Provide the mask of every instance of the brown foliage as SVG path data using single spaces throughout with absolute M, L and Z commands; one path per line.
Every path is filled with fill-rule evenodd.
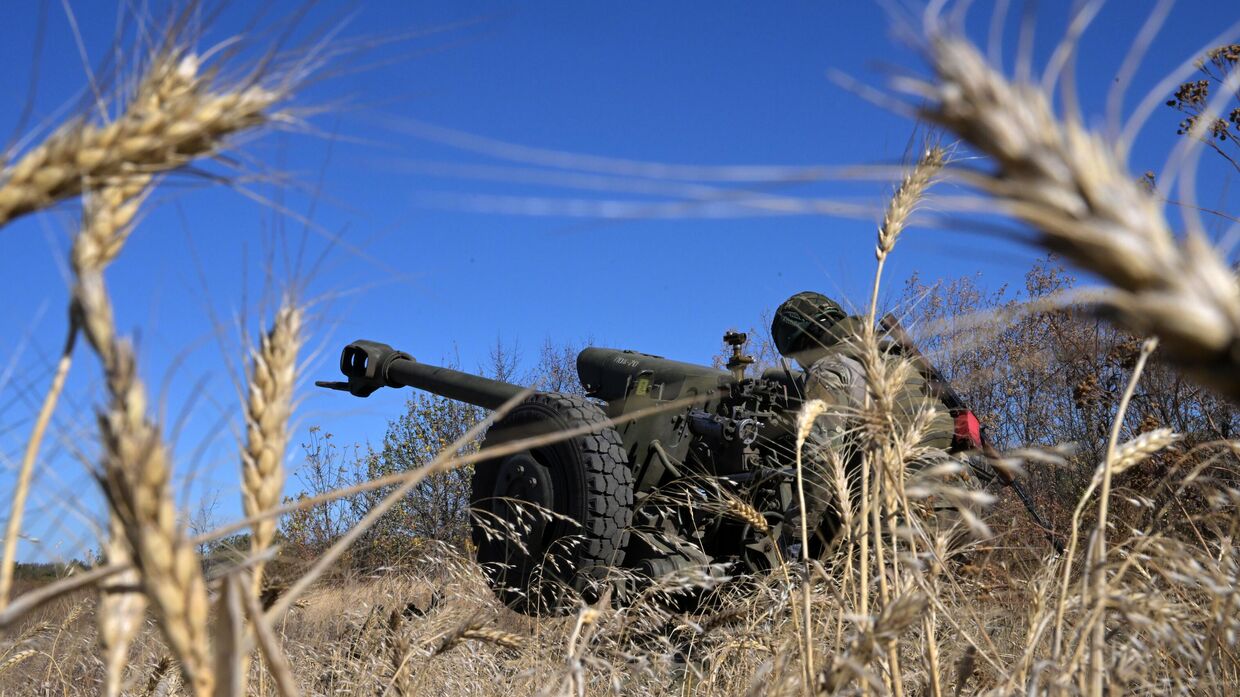
M 1028 475 L 1037 500 L 1052 511 L 1060 527 L 1101 461 L 1119 398 L 1140 351 L 1140 341 L 1062 299 L 1077 283 L 1053 256 L 1043 259 L 1026 273 L 1024 287 L 1014 292 L 1005 287 L 987 291 L 972 277 L 929 285 L 916 276 L 907 281 L 899 305 L 907 309 L 907 323 L 921 335 L 920 340 L 971 406 L 999 448 L 1059 448 L 1071 444 L 1073 451 L 1061 464 L 1030 464 Z M 1185 436 L 1179 447 L 1183 452 L 1205 443 L 1235 438 L 1240 431 L 1240 412 L 1225 399 L 1189 380 L 1155 354 L 1145 372 L 1123 426 L 1128 438 L 1163 426 Z M 1149 496 L 1168 474 L 1175 454 L 1163 452 L 1122 475 L 1117 485 L 1136 494 Z
M 1238 171 L 1240 171 L 1240 89 L 1233 80 L 1229 86 L 1228 81 L 1240 64 L 1240 44 L 1230 44 L 1212 48 L 1198 64 L 1201 78 L 1182 83 L 1165 105 L 1185 114 L 1185 118 L 1178 124 L 1177 134 L 1199 138 Z M 1222 92 L 1231 86 L 1230 93 Z M 1217 102 L 1211 105 L 1211 99 Z

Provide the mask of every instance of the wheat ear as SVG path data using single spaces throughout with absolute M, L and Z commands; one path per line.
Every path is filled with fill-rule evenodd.
M 992 161 L 994 170 L 967 172 L 970 179 L 1040 233 L 1040 244 L 1108 280 L 1114 290 L 1100 301 L 1124 327 L 1139 336 L 1159 336 L 1166 355 L 1201 381 L 1236 399 L 1240 399 L 1240 279 L 1199 231 L 1191 228 L 1181 240 L 1174 235 L 1159 201 L 1124 167 L 1122 153 L 1102 136 L 1086 129 L 1074 116 L 1059 120 L 1052 111 L 1051 99 L 1040 86 L 1010 81 L 990 66 L 968 39 L 931 31 L 929 54 L 936 80 L 913 88 L 929 98 L 925 117 L 953 131 Z
M 268 118 L 265 111 L 278 101 L 279 93 L 255 86 L 229 92 L 212 92 L 196 55 L 180 48 L 155 55 L 121 117 L 103 125 L 93 125 L 78 121 L 63 127 L 0 173 L 0 227 L 20 216 L 85 192 L 92 192 L 82 231 L 75 240 L 74 263 L 100 270 L 119 254 L 153 175 L 179 167 L 193 159 L 216 152 L 230 134 L 262 124 Z M 25 449 L 6 530 L 3 558 L 0 562 L 0 610 L 7 604 L 18 537 L 33 468 L 43 436 L 69 372 L 77 326 L 71 318 L 63 353 Z
M 105 669 L 103 693 L 106 697 L 120 697 L 123 685 L 125 669 L 129 661 L 130 645 L 141 628 L 146 607 L 146 597 L 136 590 L 142 581 L 136 569 L 132 568 L 133 559 L 122 523 L 113 511 L 109 513 L 109 537 L 105 544 L 105 555 L 109 564 L 121 564 L 129 568 L 100 584 L 97 611 L 98 637 Z
M 481 641 L 505 648 L 516 649 L 523 647 L 525 643 L 520 636 L 497 629 L 484 627 L 481 621 L 476 618 L 471 617 L 446 634 L 442 636 L 438 644 L 432 651 L 432 655 L 438 655 L 448 652 L 465 640 Z M 588 609 L 579 616 L 579 625 L 588 624 L 594 621 L 596 615 L 592 609 Z
M 830 665 L 825 667 L 818 673 L 814 684 L 818 694 L 833 694 L 839 691 L 855 678 L 868 679 L 866 668 L 874 659 L 877 648 L 896 641 L 906 629 L 922 618 L 929 603 L 927 596 L 917 592 L 911 592 L 895 598 L 883 608 L 878 617 L 866 617 L 867 625 L 857 633 L 842 651 L 837 651 Z
M 207 626 L 208 600 L 201 567 L 193 545 L 181 533 L 170 486 L 171 470 L 168 455 L 156 426 L 146 418 L 147 398 L 144 386 L 136 375 L 132 349 L 127 342 L 114 339 L 109 346 L 94 336 L 91 343 L 109 347 L 101 350 L 111 397 L 110 406 L 100 419 L 104 445 L 104 483 L 110 504 L 121 522 L 142 580 L 142 586 L 155 611 L 168 646 L 179 659 L 186 682 L 195 696 L 211 695 L 214 682 Z M 92 314 L 104 314 L 84 310 L 84 326 L 102 326 L 106 322 L 88 317 Z
M 285 478 L 283 461 L 289 436 L 288 426 L 291 413 L 298 355 L 302 342 L 303 313 L 291 297 L 287 297 L 277 312 L 270 330 L 262 337 L 251 358 L 248 374 L 248 390 L 245 408 L 247 439 L 241 455 L 243 474 L 242 491 L 244 511 L 247 517 L 254 518 L 280 505 Z M 275 536 L 276 518 L 264 517 L 255 522 L 252 529 L 251 549 L 256 556 L 270 546 Z M 261 591 L 263 564 L 261 560 L 256 562 L 253 572 L 253 591 L 256 595 Z
M 0 675 L 4 674 L 10 670 L 15 668 L 29 659 L 39 654 L 39 651 L 32 649 L 25 649 L 15 653 L 0 662 Z
M 215 697 L 241 697 L 246 694 L 247 675 L 249 666 L 248 656 L 250 643 L 243 611 L 243 596 L 247 591 L 240 573 L 233 572 L 222 578 L 216 601 L 213 631 L 215 654 Z
M 143 693 L 144 697 L 150 697 L 158 692 L 162 686 L 166 685 L 171 675 L 172 661 L 167 655 L 163 655 L 157 662 L 148 678 L 146 686 Z M 166 694 L 166 690 L 161 694 Z
M 946 150 L 938 145 L 931 145 L 926 148 L 913 167 L 907 170 L 888 203 L 882 223 L 879 228 L 876 249 L 876 256 L 880 262 L 889 255 L 906 226 L 910 217 L 946 163 Z
M 872 482 L 873 492 L 863 492 L 863 513 L 868 501 L 873 530 L 875 563 L 880 570 L 878 577 L 881 600 L 886 604 L 890 600 L 882 533 L 882 516 L 884 503 L 889 511 L 888 522 L 891 529 L 895 529 L 893 494 L 902 498 L 903 461 L 892 452 L 892 397 L 902 375 L 887 362 L 881 359 L 875 328 L 878 296 L 886 261 L 917 206 L 946 163 L 946 151 L 935 143 L 926 147 L 914 166 L 908 169 L 889 200 L 877 237 L 876 250 L 876 266 L 864 336 L 862 352 L 868 390 L 864 407 L 871 432 L 873 447 L 866 457 L 873 462 L 886 464 Z M 889 683 L 898 697 L 903 697 L 903 684 L 898 651 L 894 643 L 888 643 L 887 650 L 890 674 Z M 898 550 L 894 547 L 896 538 L 892 535 L 892 572 L 898 575 Z M 884 473 L 895 479 L 894 486 L 883 487 L 881 478 Z M 868 560 L 862 560 L 862 574 L 868 574 Z M 868 557 L 864 540 L 861 554 Z M 863 583 L 863 594 L 868 590 Z M 898 471 L 892 473 L 892 464 Z
M 120 252 L 153 176 L 215 152 L 229 135 L 263 124 L 279 94 L 256 86 L 213 92 L 196 54 L 180 48 L 156 54 L 120 118 L 103 126 L 76 123 L 59 131 L 0 175 L 0 224 L 90 188 L 99 190 L 84 202 L 87 221 L 74 246 L 72 264 L 77 280 L 73 294 L 73 312 L 78 325 L 103 364 L 110 404 L 100 418 L 104 447 L 103 482 L 116 528 L 122 529 L 145 593 L 151 602 L 168 645 L 180 662 L 187 686 L 197 696 L 213 692 L 214 679 L 207 623 L 208 603 L 204 579 L 195 550 L 180 530 L 170 488 L 171 466 L 159 430 L 148 418 L 145 386 L 137 376 L 132 347 L 116 336 L 111 306 L 103 279 L 103 268 Z M 119 554 L 124 545 L 117 541 L 109 548 Z
M 114 179 L 138 173 L 152 175 L 176 169 L 193 160 L 216 153 L 230 135 L 262 125 L 270 119 L 269 111 L 283 94 L 254 84 L 240 89 L 214 90 L 209 77 L 201 71 L 199 56 L 185 49 L 173 48 L 154 56 L 134 96 L 117 119 L 101 125 L 77 121 L 61 128 L 0 173 L 0 226 L 18 217 L 45 208 Z
M 761 534 L 770 534 L 770 524 L 760 512 L 747 502 L 737 497 L 730 496 L 726 499 L 725 508 L 725 515 L 748 524 Z
M 117 527 L 123 530 L 141 579 L 143 590 L 154 606 L 167 643 L 180 660 L 187 683 L 198 696 L 212 693 L 213 680 L 207 631 L 207 598 L 202 573 L 194 548 L 181 534 L 170 488 L 170 461 L 158 429 L 147 417 L 147 392 L 137 373 L 131 345 L 116 336 L 112 310 L 103 277 L 103 267 L 120 247 L 99 243 L 88 222 L 73 251 L 72 264 L 77 280 L 73 294 L 74 311 L 83 333 L 103 364 L 110 403 L 99 419 L 104 449 L 103 483 Z M 105 198 L 85 202 L 86 213 L 104 205 Z M 123 543 L 109 544 L 109 551 L 119 552 Z M 118 643 L 108 652 L 124 650 Z M 103 623 L 111 622 L 113 618 L 101 617 Z M 114 604 L 104 610 L 117 611 Z M 121 624 L 133 621 L 129 616 Z
M 139 207 L 148 192 L 151 178 L 145 175 L 136 175 L 115 182 L 89 194 L 83 202 L 83 223 L 71 249 L 70 262 L 79 281 L 85 279 L 92 286 L 101 281 L 103 270 L 118 255 L 130 233 Z M 110 696 L 120 695 L 131 642 L 141 627 L 146 606 L 145 596 L 134 590 L 142 580 L 136 570 L 128 569 L 101 584 L 96 618 L 105 671 L 103 694 Z M 103 545 L 109 564 L 131 565 L 133 560 L 129 541 L 126 537 L 123 523 L 114 509 L 109 509 L 108 541 Z M 69 366 L 69 353 L 81 322 L 82 306 L 76 292 L 71 306 L 66 353 L 62 360 L 63 372 L 59 372 L 44 404 L 49 417 Z M 95 320 L 103 310 L 96 295 L 90 294 L 90 301 L 96 306 Z M 107 334 L 108 330 L 96 321 L 94 332 Z
M 1117 448 L 1111 468 L 1115 477 L 1144 461 L 1155 454 L 1183 439 L 1182 434 L 1177 434 L 1168 428 L 1159 428 L 1141 434 Z
M 411 646 L 405 628 L 404 619 L 398 609 L 393 609 L 390 614 L 388 623 L 386 641 L 389 657 L 393 672 L 388 684 L 393 692 L 400 697 L 404 697 L 410 694 L 410 684 L 411 672 L 408 665 Z
M 875 253 L 877 264 L 872 291 L 869 316 L 871 325 L 876 316 L 877 298 L 885 263 L 915 210 L 944 167 L 947 160 L 946 149 L 935 144 L 927 146 L 915 164 L 906 170 L 902 180 L 893 193 L 884 212 L 884 217 L 878 231 Z
M 521 649 L 525 644 L 524 640 L 518 635 L 493 628 L 470 628 L 461 634 L 461 638 L 480 641 L 509 649 Z

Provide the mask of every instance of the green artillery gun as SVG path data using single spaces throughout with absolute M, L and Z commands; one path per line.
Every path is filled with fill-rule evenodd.
M 566 608 L 566 590 L 593 602 L 610 579 L 625 576 L 637 590 L 678 571 L 698 570 L 723 575 L 758 573 L 777 566 L 799 534 L 799 508 L 795 506 L 796 423 L 805 387 L 805 373 L 783 364 L 750 378 L 744 373 L 753 360 L 741 351 L 747 335 L 728 331 L 723 340 L 732 350 L 725 370 L 676 361 L 635 351 L 589 347 L 578 354 L 576 371 L 586 396 L 532 391 L 491 426 L 482 442 L 483 458 L 474 465 L 471 496 L 472 540 L 494 590 L 512 608 L 533 614 Z M 383 387 L 412 387 L 494 411 L 528 392 L 526 388 L 447 368 L 424 364 L 384 344 L 359 340 L 343 348 L 340 367 L 348 382 L 317 383 L 364 397 Z M 882 319 L 884 351 L 911 361 L 926 379 L 926 388 L 952 415 L 955 432 L 951 452 L 969 451 L 989 462 L 998 457 L 973 413 L 890 314 Z M 1020 483 L 1001 467 L 992 476 L 1014 490 L 1057 551 L 1063 548 Z M 840 523 L 829 506 L 822 520 L 811 526 L 808 552 L 817 555 L 834 537 Z M 486 458 L 486 450 L 504 446 L 507 454 Z
M 564 590 L 571 589 L 588 600 L 597 598 L 611 569 L 626 569 L 630 579 L 657 579 L 682 569 L 712 570 L 717 574 L 760 572 L 778 563 L 785 515 L 794 498 L 794 428 L 804 376 L 798 371 L 771 368 L 758 377 L 745 377 L 745 369 L 754 360 L 741 354 L 746 335 L 730 331 L 724 338 L 733 351 L 726 370 L 680 362 L 635 351 L 589 347 L 579 353 L 576 369 L 586 396 L 533 391 L 488 429 L 481 449 L 573 429 L 579 434 L 475 463 L 471 499 L 472 536 L 479 557 L 498 596 L 515 609 L 534 614 L 564 607 Z M 383 387 L 412 387 L 494 411 L 523 393 L 526 388 L 443 367 L 431 366 L 379 342 L 357 341 L 343 348 L 340 366 L 348 381 L 317 384 L 364 397 Z

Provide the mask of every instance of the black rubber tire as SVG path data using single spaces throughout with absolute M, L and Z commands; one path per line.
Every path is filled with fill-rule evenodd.
M 597 599 L 608 570 L 622 565 L 629 536 L 633 505 L 633 478 L 620 437 L 611 427 L 601 426 L 596 431 L 476 464 L 471 483 L 472 539 L 492 587 L 500 599 L 515 610 L 529 614 L 555 614 L 575 608 L 576 594 L 591 603 Z M 557 516 L 546 522 L 536 540 L 520 532 L 529 551 L 522 551 L 509 535 L 495 536 L 497 516 L 503 518 L 507 504 L 494 495 L 505 461 L 529 455 L 550 473 L 554 504 L 550 507 Z M 607 417 L 599 407 L 581 396 L 552 393 L 535 393 L 490 427 L 481 447 L 485 448 L 537 435 L 606 423 Z

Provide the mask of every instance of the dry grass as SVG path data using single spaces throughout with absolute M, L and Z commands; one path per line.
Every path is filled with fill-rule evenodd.
M 1179 459 L 1186 471 L 1148 493 L 1150 514 L 1137 524 L 1110 518 L 1113 477 L 1175 444 L 1178 434 L 1163 428 L 1123 439 L 1124 410 L 1155 342 L 1146 342 L 1114 421 L 1108 452 L 1076 510 L 1069 553 L 1059 558 L 1042 547 L 1012 547 L 1024 519 L 1007 509 L 978 514 L 990 496 L 960 486 L 961 463 L 919 449 L 929 412 L 901 431 L 892 417 L 892 395 L 914 368 L 882 359 L 874 332 L 859 338 L 868 371 L 865 404 L 847 417 L 861 455 L 860 487 L 851 485 L 841 458 L 801 449 L 826 405 L 810 403 L 799 428 L 797 466 L 825 468 L 835 486 L 844 530 L 826 559 L 787 560 L 769 574 L 720 582 L 705 573 L 667 578 L 613 606 L 608 595 L 566 617 L 531 619 L 499 605 L 474 561 L 457 550 L 430 544 L 404 567 L 377 577 L 351 576 L 337 564 L 351 543 L 427 474 L 467 462 L 454 454 L 489 423 L 479 423 L 426 467 L 371 486 L 399 485 L 354 528 L 294 579 L 282 597 L 263 609 L 264 555 L 272 548 L 279 501 L 305 315 L 290 294 L 249 358 L 241 451 L 242 495 L 252 535 L 251 558 L 208 582 L 169 487 L 174 465 L 137 370 L 133 346 L 116 332 L 103 271 L 122 249 L 159 174 L 216 152 L 228 136 L 266 124 L 283 94 L 260 87 L 209 84 L 193 51 L 180 46 L 153 54 L 119 117 L 101 124 L 70 123 L 0 173 L 0 224 L 81 194 L 84 218 L 70 258 L 75 280 L 69 345 L 80 330 L 104 368 L 107 400 L 98 417 L 103 456 L 96 470 L 109 507 L 108 566 L 0 607 L 0 694 L 62 693 L 234 695 L 765 694 L 1234 694 L 1240 687 L 1239 492 L 1212 473 L 1236 468 L 1240 442 L 1212 444 Z M 932 32 L 929 54 L 937 77 L 918 88 L 932 97 L 927 114 L 963 138 L 995 167 L 970 179 L 1043 234 L 1042 240 L 1115 284 L 1111 305 L 1130 328 L 1159 335 L 1172 359 L 1226 394 L 1240 394 L 1235 348 L 1240 326 L 1236 278 L 1197 233 L 1177 241 L 1154 201 L 1134 184 L 1115 149 L 1071 120 L 1057 119 L 1039 88 L 1009 82 L 960 37 Z M 877 237 L 879 272 L 922 195 L 946 164 L 943 150 L 930 146 L 898 187 Z M 769 523 L 744 500 L 703 502 L 763 530 Z M 667 599 L 696 584 L 708 599 L 697 613 L 682 613 Z M 1175 501 L 1188 491 L 1205 503 L 1193 513 L 1154 501 Z M 20 523 L 25 492 L 13 496 L 13 517 Z M 44 408 L 55 409 L 59 375 Z M 1089 540 L 1085 560 L 1075 554 L 1081 539 Z

